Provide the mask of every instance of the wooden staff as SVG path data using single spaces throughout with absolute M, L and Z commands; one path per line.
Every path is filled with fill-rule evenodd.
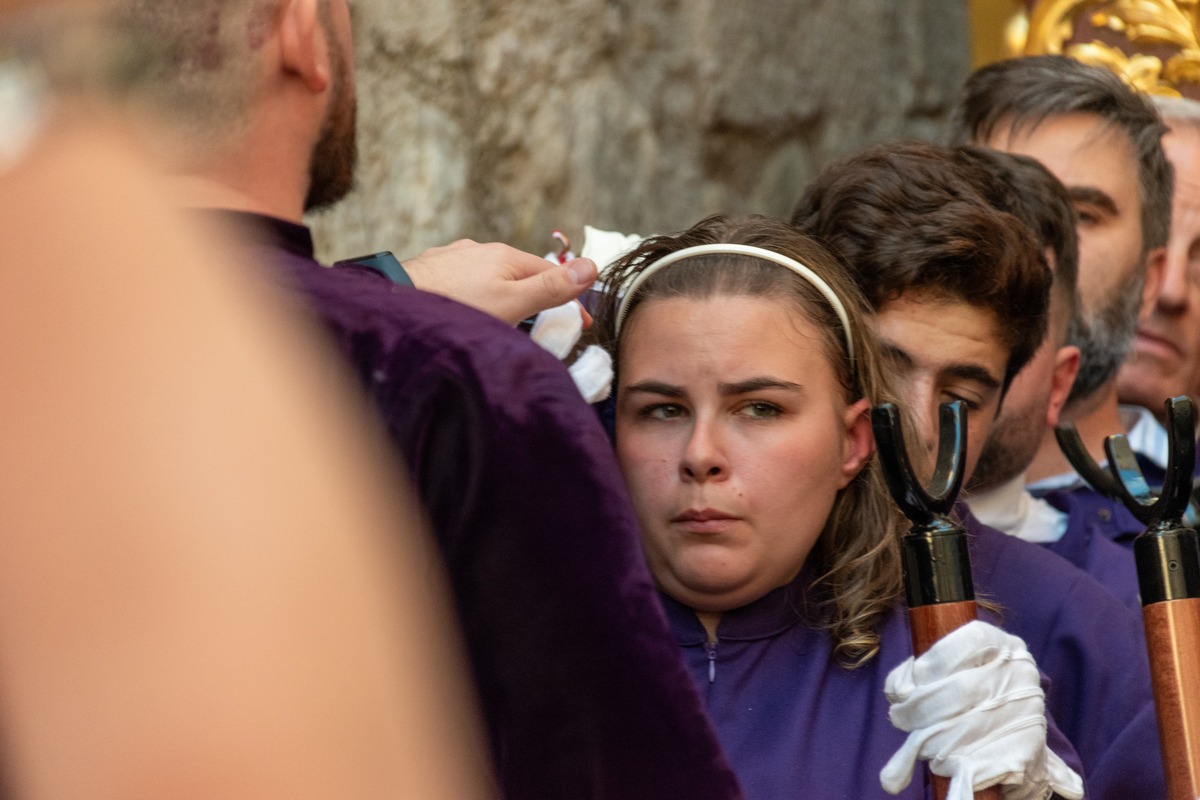
M 1190 399 L 1181 396 L 1166 401 L 1169 454 L 1164 484 L 1158 498 L 1151 493 L 1125 435 L 1108 436 L 1105 443 L 1110 475 L 1096 466 L 1073 427 L 1063 425 L 1056 433 L 1061 447 L 1073 466 L 1096 490 L 1122 502 L 1148 529 L 1133 540 L 1163 760 L 1169 800 L 1196 800 L 1200 795 L 1200 580 L 1200 543 L 1196 531 L 1182 524 L 1192 491 L 1196 449 L 1194 410 Z
M 872 423 L 883 472 L 893 498 L 912 524 L 910 530 L 901 540 L 904 581 L 914 653 L 919 656 L 925 652 L 940 638 L 977 617 L 977 611 L 965 531 L 949 519 L 964 477 L 962 466 L 965 459 L 966 437 L 964 404 L 960 401 L 940 405 L 939 411 L 939 449 L 931 486 L 928 491 L 913 471 L 903 437 L 899 411 L 894 404 L 883 404 L 872 408 Z M 935 798 L 942 800 L 946 797 L 949 779 L 930 774 Z M 974 793 L 976 800 L 1000 800 L 1000 788 L 994 787 Z

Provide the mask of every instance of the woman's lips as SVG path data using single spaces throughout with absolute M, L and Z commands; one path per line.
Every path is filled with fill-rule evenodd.
M 674 524 L 687 531 L 695 533 L 718 533 L 727 530 L 741 518 L 727 512 L 709 508 L 702 509 L 689 509 L 677 515 L 671 520 Z

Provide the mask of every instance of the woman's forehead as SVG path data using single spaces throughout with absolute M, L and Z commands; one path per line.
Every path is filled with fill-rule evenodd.
M 680 373 L 692 369 L 739 371 L 757 365 L 791 369 L 812 368 L 815 363 L 828 361 L 828 338 L 801 307 L 787 298 L 717 295 L 704 298 L 654 298 L 639 304 L 622 333 L 619 366 L 627 378 L 630 371 L 656 370 Z

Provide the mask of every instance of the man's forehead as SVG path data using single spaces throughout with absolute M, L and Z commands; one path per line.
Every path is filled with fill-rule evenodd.
M 1116 170 L 1124 177 L 1136 178 L 1137 158 L 1132 140 L 1122 128 L 1095 114 L 1076 112 L 1027 121 L 1007 119 L 1001 121 L 981 143 L 995 149 L 1028 156 L 1038 160 L 1066 185 L 1093 185 Z M 1098 160 L 1096 156 L 1102 153 L 1106 157 Z
M 875 325 L 880 342 L 886 353 L 912 367 L 935 370 L 946 369 L 962 372 L 962 366 L 980 367 L 992 380 L 1002 380 L 1009 353 L 1000 335 L 999 321 L 991 310 L 948 295 L 925 291 L 917 291 L 904 294 L 883 304 L 875 316 Z
M 1200 176 L 1196 173 L 1200 165 L 1200 128 L 1189 124 L 1183 125 L 1173 125 L 1170 131 L 1163 137 L 1163 147 L 1169 159 L 1175 168 L 1175 200 L 1183 199 L 1190 205 L 1200 204 Z

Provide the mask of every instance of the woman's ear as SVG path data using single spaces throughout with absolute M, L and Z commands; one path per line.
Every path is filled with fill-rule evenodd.
M 870 401 L 864 398 L 847 407 L 843 415 L 843 420 L 845 435 L 843 450 L 842 472 L 840 488 L 844 488 L 857 476 L 874 452 L 874 440 L 870 417 Z
M 311 92 L 320 93 L 327 89 L 331 81 L 330 48 L 325 38 L 327 34 L 320 22 L 318 6 L 320 0 L 283 0 L 279 13 L 280 53 L 281 65 L 284 70 L 298 76 Z

